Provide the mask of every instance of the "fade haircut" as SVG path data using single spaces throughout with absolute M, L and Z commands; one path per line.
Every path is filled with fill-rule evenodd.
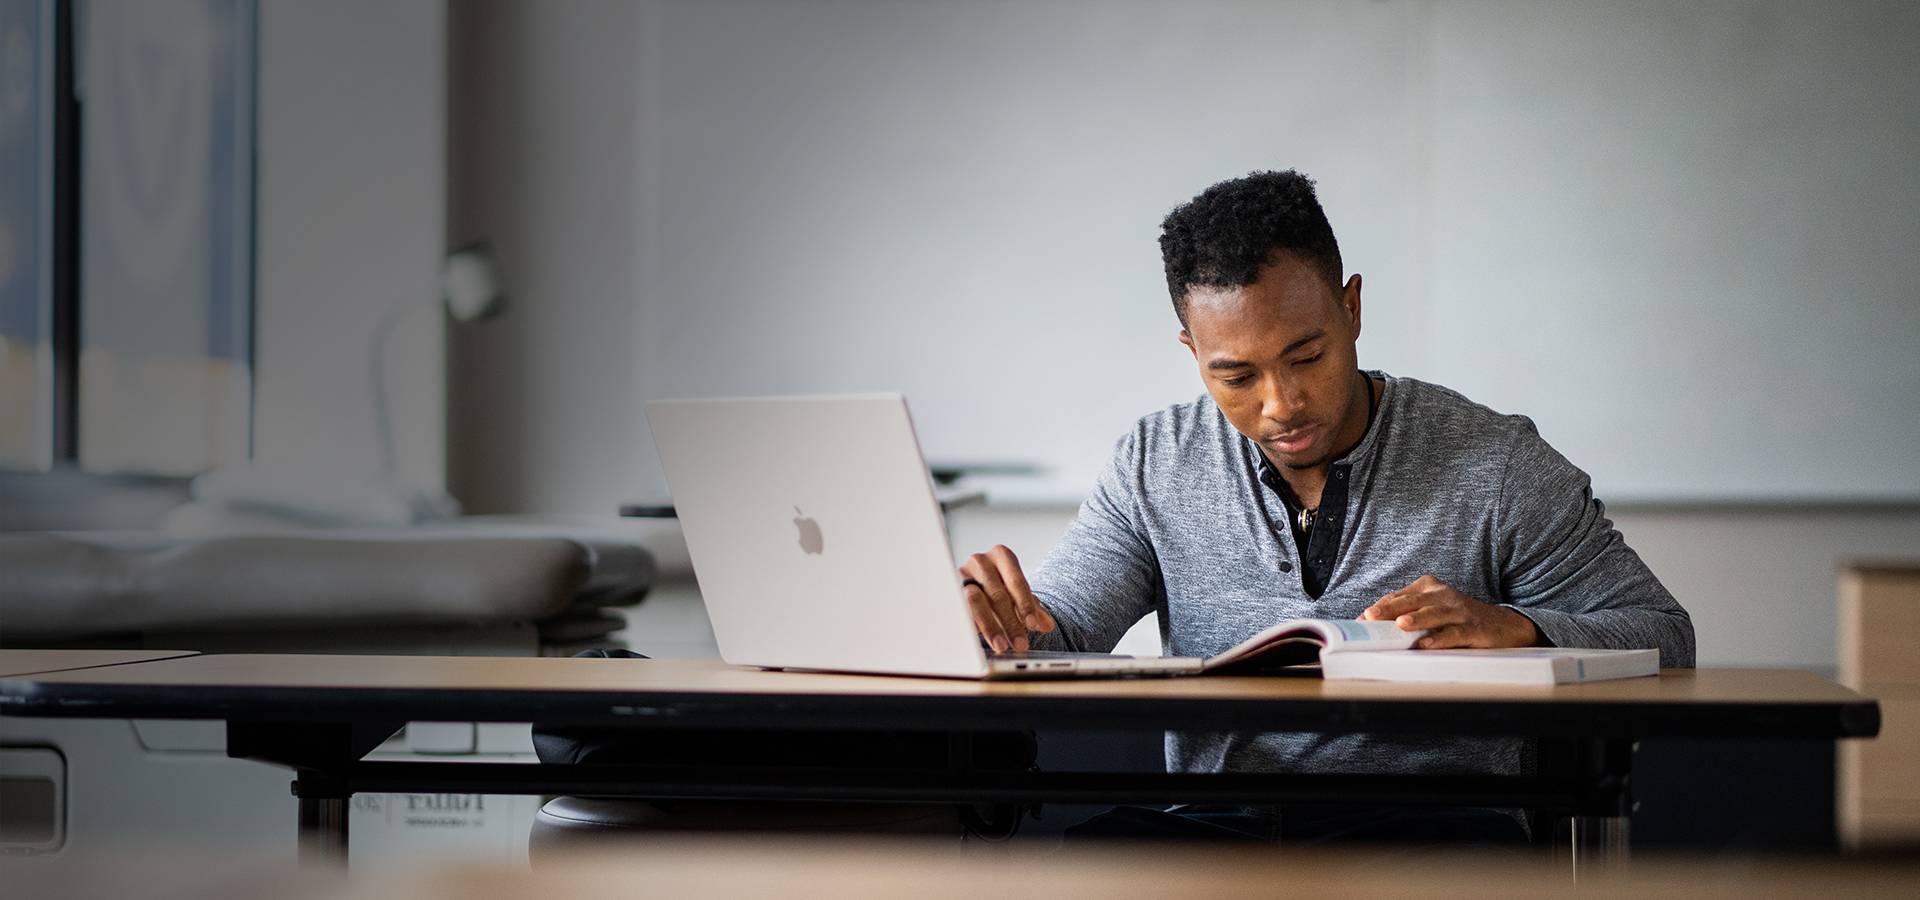
M 1276 253 L 1285 253 L 1320 271 L 1336 292 L 1341 288 L 1343 269 L 1337 242 L 1308 177 L 1292 169 L 1280 172 L 1262 171 L 1212 185 L 1190 201 L 1174 209 L 1163 221 L 1160 241 L 1168 287 L 1183 330 L 1187 325 L 1187 295 L 1194 287 L 1241 287 L 1254 283 Z

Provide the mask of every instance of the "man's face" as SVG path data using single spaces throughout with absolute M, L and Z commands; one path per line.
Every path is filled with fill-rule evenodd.
M 1311 469 L 1325 464 L 1365 432 L 1366 395 L 1360 392 L 1355 345 L 1360 332 L 1360 277 L 1356 275 L 1336 291 L 1318 270 L 1278 253 L 1253 284 L 1228 288 L 1195 288 L 1187 295 L 1187 327 L 1178 338 L 1193 352 L 1210 395 L 1236 429 L 1259 444 L 1273 463 L 1295 469 Z

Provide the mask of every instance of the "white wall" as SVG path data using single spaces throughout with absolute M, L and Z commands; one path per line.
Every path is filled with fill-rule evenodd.
M 637 15 L 634 5 L 614 0 L 560 4 L 514 0 L 460 3 L 453 8 L 453 128 L 449 227 L 456 242 L 490 239 L 510 296 L 506 317 L 451 332 L 452 491 L 472 512 L 613 512 L 620 502 L 645 496 L 636 447 L 648 442 L 640 421 L 634 331 L 637 170 L 635 142 Z
M 1920 170 L 1912 148 L 1920 138 L 1919 4 L 1753 0 L 1674 2 L 1512 2 L 1432 5 L 1430 85 L 1434 98 L 1427 196 L 1430 377 L 1494 407 L 1533 415 L 1545 437 L 1592 472 L 1597 489 L 1615 498 L 1920 499 L 1920 254 Z
M 445 6 L 442 0 L 340 0 L 331 3 L 264 0 L 259 15 L 258 186 L 255 457 L 264 464 L 297 466 L 343 476 L 379 472 L 380 454 L 370 392 L 370 345 L 379 320 L 397 303 L 411 305 L 390 342 L 387 360 L 400 476 L 411 484 L 438 489 L 445 481 L 443 316 L 438 305 L 438 271 L 445 248 Z
M 1908 505 L 1876 509 L 1853 507 L 1760 507 L 1742 511 L 1689 508 L 1613 510 L 1618 528 L 1693 617 L 1702 665 L 1783 665 L 1831 671 L 1837 666 L 1837 576 L 1840 565 L 1857 560 L 1920 558 L 1920 508 Z

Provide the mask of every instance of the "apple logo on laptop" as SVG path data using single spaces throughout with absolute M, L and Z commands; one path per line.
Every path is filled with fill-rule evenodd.
M 795 506 L 796 517 L 793 521 L 799 532 L 799 545 L 804 552 L 810 554 L 821 554 L 823 550 L 823 534 L 817 522 L 811 518 L 806 517 L 799 507 Z

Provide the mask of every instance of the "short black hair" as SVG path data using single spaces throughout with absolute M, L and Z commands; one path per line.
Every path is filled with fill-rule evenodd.
M 1168 286 L 1182 328 L 1187 324 L 1186 296 L 1193 287 L 1238 287 L 1254 283 L 1275 252 L 1285 252 L 1320 270 L 1337 292 L 1342 282 L 1343 269 L 1337 241 L 1315 193 L 1313 180 L 1291 168 L 1283 172 L 1261 171 L 1213 185 L 1191 200 L 1175 209 L 1163 220 L 1160 241 Z

